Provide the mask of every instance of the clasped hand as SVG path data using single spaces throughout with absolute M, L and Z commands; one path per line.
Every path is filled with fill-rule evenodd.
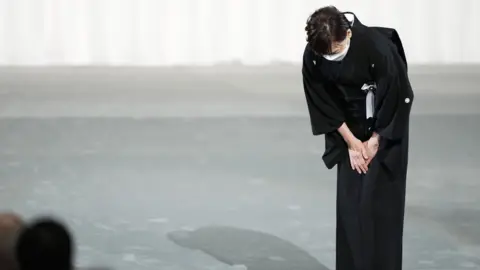
M 367 173 L 369 164 L 375 156 L 378 150 L 379 141 L 377 136 L 373 135 L 367 142 L 362 142 L 356 138 L 352 140 L 352 141 L 348 143 L 349 152 L 349 156 L 352 169 L 356 171 L 360 174 L 364 173 L 365 174 Z

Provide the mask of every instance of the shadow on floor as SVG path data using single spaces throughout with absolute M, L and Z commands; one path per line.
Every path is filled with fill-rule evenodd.
M 167 237 L 173 242 L 182 247 L 201 251 L 228 265 L 243 267 L 252 270 L 330 270 L 312 256 L 297 246 L 278 237 L 257 231 L 220 226 L 210 226 L 198 229 L 194 231 L 176 231 L 168 233 Z

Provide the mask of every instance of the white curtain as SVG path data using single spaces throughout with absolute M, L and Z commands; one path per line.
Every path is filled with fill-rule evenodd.
M 305 40 L 303 28 L 309 14 L 323 5 L 333 4 L 345 11 L 353 11 L 365 24 L 395 27 L 403 38 L 410 62 L 418 64 L 439 64 L 480 63 L 480 21 L 475 15 L 480 14 L 480 0 L 459 0 L 455 1 L 441 0 L 339 0 L 330 2 L 319 0 L 0 0 L 0 65 L 157 65 L 161 66 L 176 65 L 208 65 L 234 61 L 249 65 L 260 65 L 280 62 L 299 63 Z

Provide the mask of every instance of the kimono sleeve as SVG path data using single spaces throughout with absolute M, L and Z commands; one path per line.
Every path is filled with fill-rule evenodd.
M 414 94 L 408 77 L 407 66 L 395 47 L 389 40 L 378 38 L 373 47 L 373 72 L 377 85 L 377 89 L 374 114 L 375 122 L 373 129 L 376 132 L 383 138 L 394 141 L 402 139 L 408 132 L 409 121 L 412 103 L 414 98 Z
M 324 82 L 320 79 L 320 75 L 316 67 L 315 53 L 307 46 L 304 53 L 303 58 L 302 74 L 303 78 L 303 85 L 312 128 L 313 135 L 323 135 L 337 130 L 345 121 L 343 112 L 340 108 L 339 104 L 335 101 L 335 97 L 330 94 Z

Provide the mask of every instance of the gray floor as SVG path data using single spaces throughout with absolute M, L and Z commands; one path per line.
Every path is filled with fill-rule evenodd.
M 78 242 L 78 264 L 82 267 L 94 266 L 123 270 L 146 269 L 194 270 L 207 269 L 291 270 L 334 269 L 335 173 L 325 169 L 321 161 L 322 139 L 311 136 L 297 67 L 245 68 L 219 68 L 137 69 L 131 68 L 23 69 L 3 68 L 0 73 L 0 207 L 17 211 L 28 217 L 46 213 L 61 217 L 70 225 Z M 480 146 L 477 141 L 480 130 L 480 69 L 414 67 L 411 72 L 416 94 L 411 131 L 412 136 L 405 238 L 405 269 L 434 270 L 480 269 L 480 181 Z

